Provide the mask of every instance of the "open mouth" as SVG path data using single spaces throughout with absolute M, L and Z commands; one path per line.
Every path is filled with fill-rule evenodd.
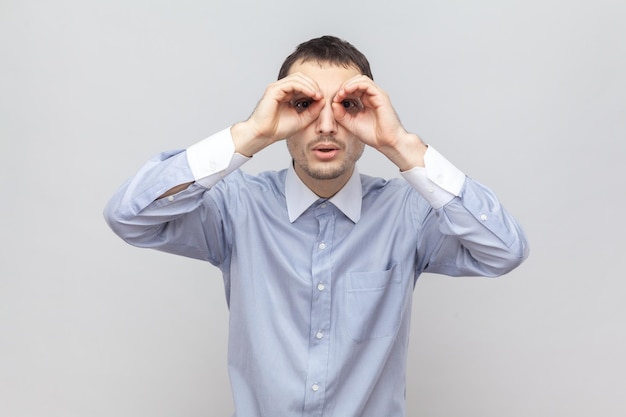
M 312 149 L 313 153 L 317 156 L 318 159 L 323 160 L 328 160 L 334 158 L 339 151 L 339 147 L 335 145 L 329 144 L 321 144 L 316 146 Z
M 319 143 L 312 147 L 312 151 L 328 152 L 337 150 L 341 147 L 340 146 L 334 143 Z

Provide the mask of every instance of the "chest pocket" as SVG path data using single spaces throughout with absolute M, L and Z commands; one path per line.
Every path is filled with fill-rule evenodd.
M 358 342 L 369 339 L 393 336 L 399 327 L 403 303 L 400 266 L 396 264 L 390 269 L 385 271 L 365 272 L 354 272 L 349 274 L 347 290 L 347 310 L 348 332 L 351 338 Z

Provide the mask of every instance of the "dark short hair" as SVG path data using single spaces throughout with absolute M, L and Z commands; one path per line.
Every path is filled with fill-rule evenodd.
M 322 63 L 337 65 L 341 65 L 345 67 L 354 67 L 370 78 L 373 79 L 369 63 L 366 57 L 349 42 L 333 36 L 322 36 L 302 43 L 298 45 L 294 52 L 285 59 L 280 69 L 278 77 L 279 80 L 287 76 L 290 69 L 294 63 L 299 62 L 315 61 Z

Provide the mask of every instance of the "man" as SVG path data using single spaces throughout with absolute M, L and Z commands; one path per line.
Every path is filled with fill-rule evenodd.
M 104 213 L 113 231 L 131 244 L 209 261 L 222 271 L 230 313 L 229 348 L 229 371 L 237 417 L 331 416 L 336 417 L 400 417 L 405 415 L 405 373 L 411 304 L 415 281 L 422 272 L 462 275 L 498 276 L 512 270 L 527 257 L 527 245 L 522 230 L 489 190 L 469 178 L 401 125 L 388 96 L 374 83 L 367 60 L 353 45 L 334 37 L 326 36 L 303 43 L 284 62 L 277 82 L 269 85 L 250 118 L 181 151 L 162 154 L 149 162 L 113 196 Z M 285 139 L 293 161 L 287 169 L 250 176 L 239 169 L 247 160 L 272 143 Z M 384 180 L 359 174 L 355 165 L 367 145 L 379 151 L 398 167 L 404 179 Z

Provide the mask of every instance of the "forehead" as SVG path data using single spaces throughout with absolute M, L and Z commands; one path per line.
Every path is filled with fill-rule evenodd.
M 325 62 L 313 61 L 296 61 L 291 67 L 288 74 L 300 73 L 312 79 L 322 86 L 330 87 L 334 86 L 338 87 L 346 81 L 356 76 L 361 75 L 361 71 L 357 68 L 353 66 L 346 67 L 340 64 L 334 64 Z

